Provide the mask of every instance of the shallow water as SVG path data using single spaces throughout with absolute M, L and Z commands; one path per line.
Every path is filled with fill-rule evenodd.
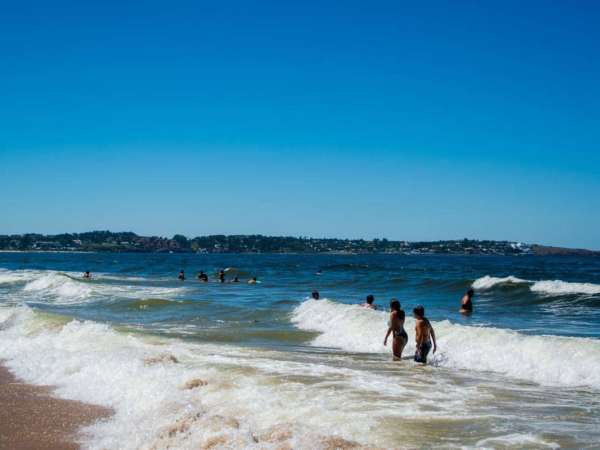
M 85 430 L 85 448 L 196 448 L 200 447 L 315 448 L 341 445 L 337 437 L 369 446 L 419 448 L 594 448 L 600 438 L 600 259 L 555 257 L 486 257 L 371 255 L 228 255 L 0 253 L 0 357 L 19 376 L 30 382 L 57 385 L 59 395 L 112 407 L 116 416 Z M 424 305 L 439 337 L 439 350 L 427 367 L 416 366 L 410 359 L 394 363 L 382 343 L 388 314 L 356 306 L 371 292 L 381 308 L 396 296 L 408 313 L 418 303 Z M 260 285 L 216 283 L 216 271 L 228 266 L 244 280 L 257 275 Z M 467 318 L 457 313 L 460 297 L 471 285 L 476 288 L 475 313 Z M 414 321 L 406 320 L 410 341 L 404 356 L 414 352 Z M 212 279 L 200 284 L 193 275 L 203 269 Z M 325 300 L 306 300 L 308 293 L 317 288 Z M 195 378 L 205 381 L 191 390 L 183 387 Z M 183 283 L 176 279 L 179 269 L 185 269 L 188 279 Z M 81 280 L 82 270 L 92 270 L 93 280 Z

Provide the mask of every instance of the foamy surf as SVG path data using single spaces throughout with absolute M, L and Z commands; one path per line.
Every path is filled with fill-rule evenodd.
M 23 295 L 19 296 L 22 301 L 34 303 L 50 303 L 60 305 L 74 304 L 97 300 L 105 300 L 112 301 L 119 298 L 130 299 L 137 299 L 161 297 L 175 297 L 185 292 L 185 287 L 172 287 L 144 286 L 139 284 L 144 278 L 136 277 L 96 276 L 91 280 L 85 280 L 81 278 L 81 274 L 76 273 L 52 271 L 17 271 L 1 270 L 0 275 L 0 285 L 21 285 L 21 291 Z M 118 281 L 122 284 L 104 284 L 102 280 Z
M 332 391 L 314 392 L 302 385 L 293 383 L 284 389 L 276 377 L 286 378 L 304 371 L 299 364 L 269 359 L 245 350 L 207 345 L 195 345 L 176 340 L 119 333 L 107 325 L 86 321 L 56 321 L 23 306 L 14 308 L 0 308 L 0 357 L 16 375 L 30 383 L 57 386 L 56 394 L 61 397 L 111 407 L 115 415 L 84 430 L 84 447 L 91 449 L 117 449 L 277 448 L 281 446 L 295 448 L 331 448 L 332 444 L 348 445 L 375 423 L 366 419 L 358 429 L 348 417 L 359 405 L 351 406 Z M 312 370 L 315 376 L 324 372 L 316 365 Z M 344 371 L 331 369 L 340 376 Z M 346 414 L 339 412 L 348 409 Z
M 532 336 L 505 329 L 457 325 L 446 320 L 439 322 L 432 322 L 438 338 L 438 353 L 431 358 L 432 364 L 442 367 L 481 372 L 488 371 L 549 386 L 589 387 L 600 388 L 600 341 L 595 339 L 549 336 Z M 382 343 L 387 326 L 387 313 L 325 300 L 307 300 L 293 311 L 292 320 L 299 329 L 321 333 L 311 342 L 314 346 L 336 348 L 351 352 L 379 353 L 390 352 Z M 414 353 L 414 319 L 407 318 L 405 326 L 409 335 L 409 343 L 405 349 L 406 354 Z
M 529 289 L 533 292 L 545 295 L 596 295 L 600 294 L 600 285 L 591 283 L 568 282 L 560 280 L 549 280 L 535 281 L 523 279 L 514 276 L 500 277 L 494 277 L 487 275 L 474 281 L 472 287 L 477 290 L 489 290 L 498 286 L 515 285 L 529 285 Z
M 385 362 L 381 359 L 357 364 L 355 357 L 317 352 L 292 356 L 283 352 L 186 342 L 181 340 L 120 332 L 105 324 L 38 313 L 26 306 L 12 308 L 0 307 L 0 358 L 18 376 L 28 382 L 57 386 L 56 395 L 112 408 L 114 416 L 86 428 L 82 437 L 83 448 L 97 450 L 118 448 L 125 450 L 142 449 L 255 448 L 265 449 L 286 448 L 311 449 L 353 448 L 357 445 L 386 448 L 395 447 L 418 448 L 422 442 L 421 428 L 435 423 L 441 435 L 463 429 L 464 424 L 495 422 L 511 423 L 520 403 L 511 404 L 509 392 L 500 396 L 501 409 L 492 403 L 502 380 L 484 374 L 474 386 L 456 381 L 455 376 L 434 368 L 417 369 L 412 364 Z M 301 323 L 313 315 L 312 327 L 324 327 L 338 319 L 352 326 L 343 330 L 348 338 L 360 327 L 365 329 L 363 338 L 381 340 L 386 314 L 326 301 L 305 301 L 296 312 Z M 496 436 L 478 424 L 478 431 L 469 439 L 474 444 Z M 523 442 L 541 444 L 546 442 L 543 436 L 529 432 Z M 441 338 L 442 349 L 450 348 L 450 341 Z M 436 324 L 442 334 L 448 333 L 441 324 Z M 545 407 L 553 400 L 542 396 Z M 494 380 L 488 393 L 485 383 Z M 340 338 L 323 332 L 327 339 Z M 495 439 L 517 439 L 497 435 Z

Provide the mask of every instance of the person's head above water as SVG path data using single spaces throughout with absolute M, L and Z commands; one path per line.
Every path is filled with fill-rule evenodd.
M 401 307 L 401 306 L 400 302 L 396 299 L 392 299 L 390 302 L 390 310 L 393 311 L 400 311 Z
M 416 317 L 420 318 L 424 317 L 425 313 L 425 310 L 423 306 L 422 305 L 418 305 L 413 309 L 413 313 Z
M 313 291 L 311 295 L 312 299 L 318 300 L 320 296 L 319 292 L 317 291 Z
M 473 288 L 470 288 L 466 293 L 466 295 L 470 298 L 474 296 L 474 292 L 475 293 Z
M 370 305 L 373 304 L 374 300 L 374 296 L 372 295 L 368 295 L 366 298 L 366 303 Z

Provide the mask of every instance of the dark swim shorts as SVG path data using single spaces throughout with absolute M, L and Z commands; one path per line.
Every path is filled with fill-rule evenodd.
M 415 352 L 414 361 L 420 363 L 426 363 L 428 354 L 431 350 L 432 346 L 431 342 L 426 342 L 419 346 Z

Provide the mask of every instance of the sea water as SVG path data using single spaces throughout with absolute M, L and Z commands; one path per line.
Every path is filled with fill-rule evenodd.
M 82 445 L 90 449 L 313 448 L 344 448 L 353 445 L 387 448 L 598 448 L 600 444 L 600 259 L 577 257 L 486 257 L 374 255 L 234 255 L 59 253 L 0 253 L 0 360 L 26 382 L 56 386 L 57 396 L 111 407 L 116 414 L 83 430 Z M 404 356 L 414 353 L 413 306 L 422 303 L 437 333 L 439 349 L 426 367 L 410 361 L 392 362 L 390 347 L 383 347 L 389 300 L 397 297 L 406 311 L 409 342 Z M 476 290 L 473 315 L 458 314 L 461 295 L 471 286 Z M 228 280 L 237 274 L 241 283 L 218 283 L 216 273 L 228 267 Z M 359 307 L 368 293 L 374 295 L 378 312 Z M 201 283 L 194 277 L 202 269 L 210 276 L 210 283 Z M 322 300 L 308 300 L 312 290 L 320 291 Z M 92 271 L 92 280 L 81 279 L 84 269 Z M 186 270 L 187 280 L 176 280 L 180 269 Z M 258 285 L 245 283 L 252 276 L 258 277 Z

